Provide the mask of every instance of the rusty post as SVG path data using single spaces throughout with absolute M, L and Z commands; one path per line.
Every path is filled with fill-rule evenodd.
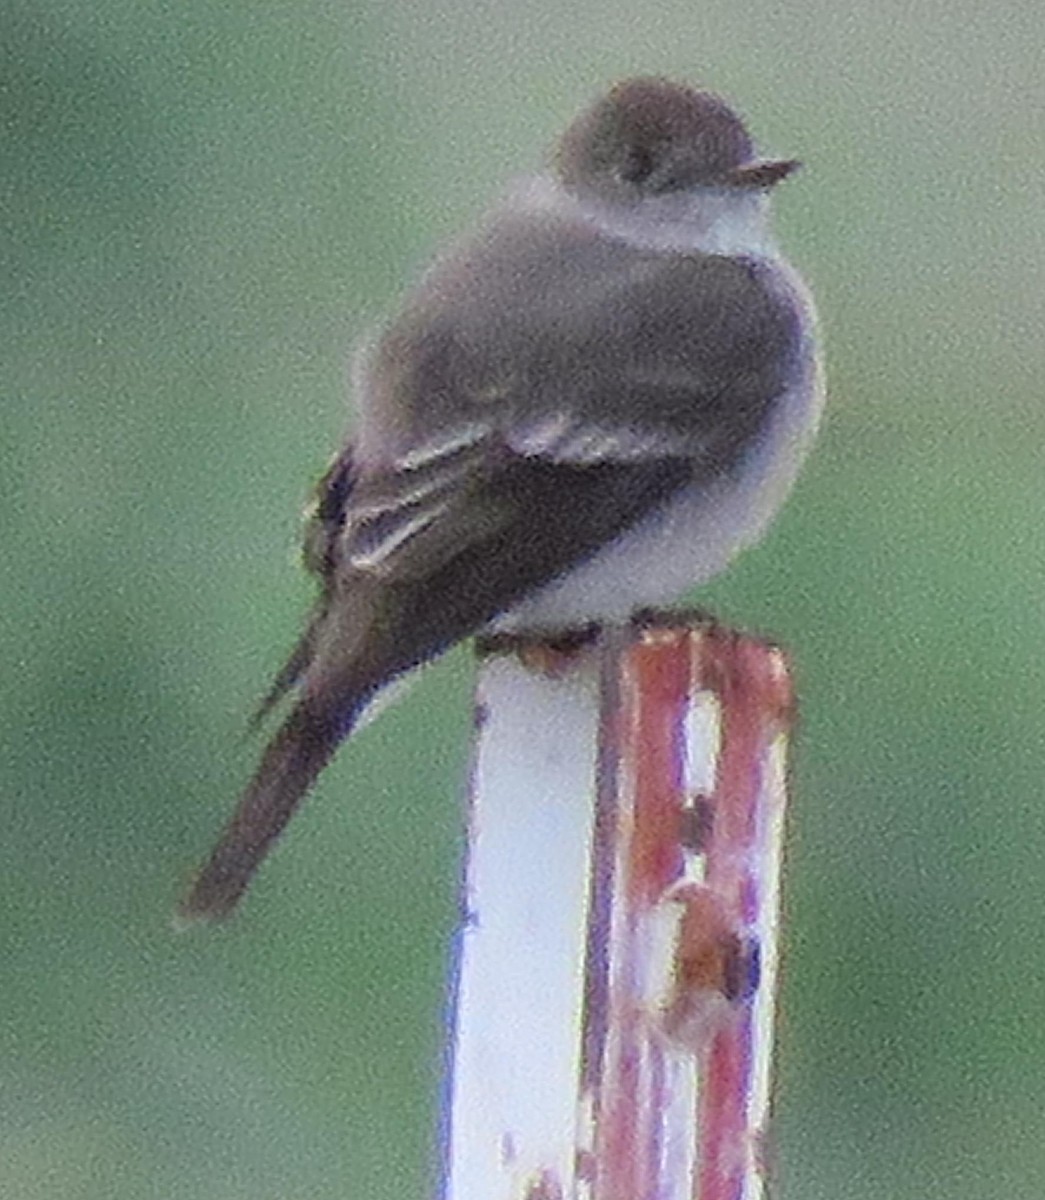
M 784 756 L 793 707 L 787 664 L 779 649 L 702 620 L 663 616 L 604 636 L 565 659 L 506 652 L 489 656 L 481 670 L 462 928 L 458 948 L 441 1194 L 447 1200 L 760 1200 L 764 1183 L 763 1141 L 769 1106 L 773 1016 L 779 948 L 779 888 L 785 794 Z

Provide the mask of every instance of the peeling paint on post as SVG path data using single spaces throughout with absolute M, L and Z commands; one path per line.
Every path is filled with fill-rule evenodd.
M 482 666 L 462 927 L 458 947 L 441 1195 L 448 1200 L 757 1200 L 763 1193 L 762 1145 L 768 1113 L 779 934 L 779 887 L 785 793 L 784 758 L 793 705 L 785 659 L 778 649 L 715 625 L 671 617 L 606 634 L 551 674 L 531 671 L 515 654 L 496 654 Z

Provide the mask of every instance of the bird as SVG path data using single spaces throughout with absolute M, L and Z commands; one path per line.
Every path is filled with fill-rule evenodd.
M 485 634 L 550 638 L 595 623 L 621 622 L 640 609 L 668 604 L 720 572 L 740 550 L 758 540 L 787 495 L 815 436 L 825 392 L 815 310 L 807 285 L 777 249 L 769 227 L 769 194 L 801 164 L 758 156 L 743 120 L 720 95 L 697 85 L 641 76 L 611 86 L 565 128 L 543 171 L 516 181 L 475 227 L 433 259 L 385 328 L 356 358 L 354 427 L 319 483 L 304 534 L 304 563 L 317 580 L 317 596 L 303 632 L 258 709 L 263 716 L 286 699 L 290 710 L 270 741 L 228 824 L 179 907 L 183 922 L 224 917 L 235 908 L 264 857 L 333 755 L 385 690 L 464 639 Z

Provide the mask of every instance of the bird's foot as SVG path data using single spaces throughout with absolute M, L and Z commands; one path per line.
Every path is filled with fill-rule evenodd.
M 481 635 L 476 638 L 476 651 L 483 658 L 503 654 L 514 654 L 526 669 L 551 678 L 561 678 L 576 665 L 579 657 L 599 639 L 603 628 L 598 624 L 593 623 L 579 628 L 553 633 L 497 633 Z
M 630 618 L 631 627 L 639 631 L 657 628 L 677 629 L 697 626 L 714 627 L 719 625 L 718 618 L 708 610 L 695 607 L 675 608 L 677 609 L 647 607 L 635 611 Z

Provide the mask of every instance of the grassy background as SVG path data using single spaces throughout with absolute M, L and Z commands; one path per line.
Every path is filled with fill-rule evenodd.
M 444 969 L 460 838 L 458 800 L 467 744 L 470 661 L 459 651 L 341 757 L 269 866 L 240 918 L 216 934 L 174 938 L 169 908 L 253 764 L 242 721 L 295 631 L 309 589 L 294 566 L 298 509 L 343 427 L 349 350 L 445 235 L 470 219 L 509 174 L 527 168 L 581 103 L 618 75 L 656 72 L 705 81 L 739 101 L 765 147 L 804 158 L 809 168 L 779 193 L 779 234 L 817 288 L 828 339 L 832 408 L 819 452 L 773 536 L 703 598 L 730 620 L 783 637 L 798 658 L 804 719 L 797 753 L 778 1136 L 781 1200 L 1039 1200 L 1045 1192 L 1045 888 L 1045 726 L 1043 458 L 1045 93 L 1040 5 L 1027 0 L 974 4 L 649 0 L 645 3 L 385 0 L 186 0 L 2 0 L 0 48 L 0 513 L 0 799 L 5 833 L 0 850 L 0 1193 L 15 1200 L 396 1200 L 428 1194 Z

